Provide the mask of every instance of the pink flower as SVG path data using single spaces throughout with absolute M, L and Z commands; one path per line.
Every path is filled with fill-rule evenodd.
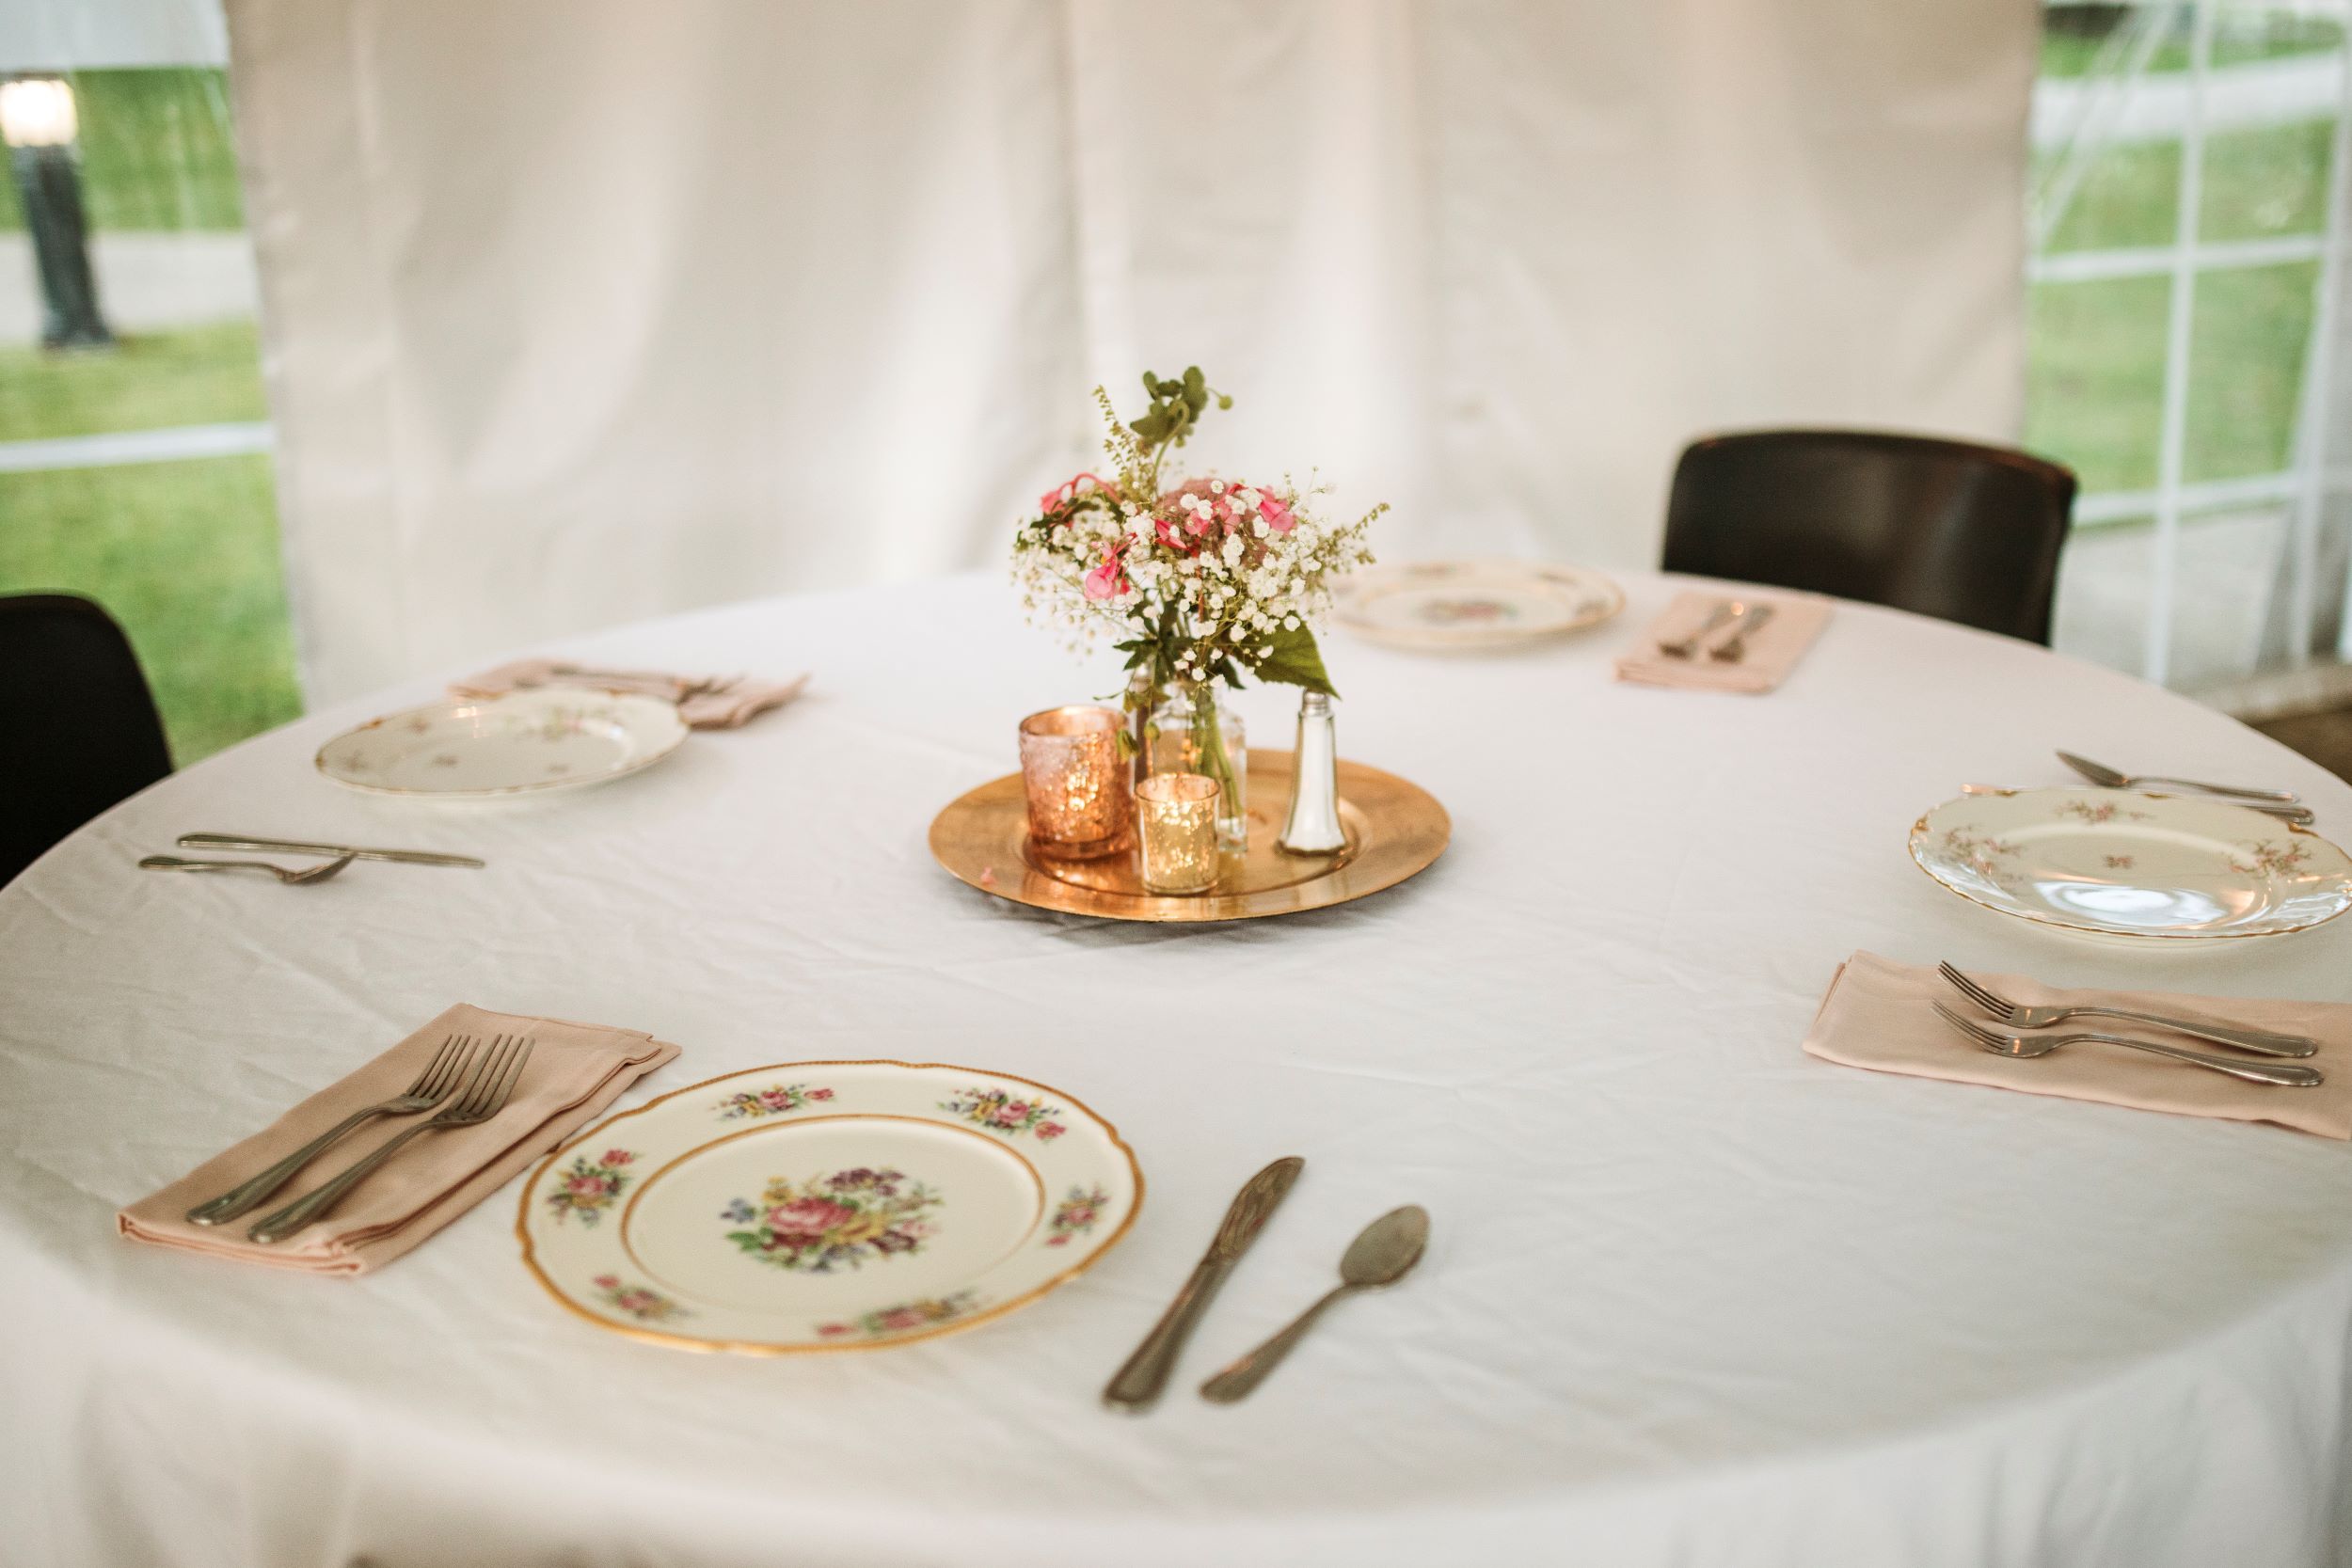
M 1259 511 L 1274 532 L 1288 532 L 1295 526 L 1295 520 L 1289 506 L 1279 499 L 1267 494 L 1261 499 Z
M 610 1274 L 604 1274 L 594 1277 L 593 1283 L 601 1289 L 610 1290 L 617 1288 L 619 1281 L 616 1275 Z
M 850 1207 L 820 1196 L 810 1196 L 766 1211 L 765 1222 L 782 1243 L 813 1240 L 853 1217 L 856 1212 Z
M 842 1323 L 828 1323 L 819 1326 L 818 1333 L 823 1337 L 836 1337 L 850 1332 L 850 1326 Z
M 1058 1246 L 1065 1245 L 1071 1238 L 1068 1233 L 1055 1235 L 1050 1238 L 1046 1243 L 1050 1246 Z
M 1040 513 L 1049 514 L 1075 499 L 1080 493 L 1080 484 L 1088 484 L 1115 500 L 1120 497 L 1116 487 L 1090 472 L 1079 474 L 1064 483 L 1047 491 L 1040 499 Z
M 612 1183 L 606 1179 L 589 1175 L 577 1175 L 568 1179 L 566 1185 L 569 1191 L 576 1195 L 592 1197 L 601 1196 L 612 1190 Z
M 608 1166 L 619 1166 L 626 1165 L 633 1162 L 633 1153 L 625 1149 L 610 1149 L 603 1154 L 601 1163 Z
M 808 1092 L 807 1098 L 812 1101 L 828 1101 L 834 1098 L 834 1092 L 830 1087 L 814 1089 Z
M 895 1308 L 881 1314 L 878 1319 L 879 1326 L 885 1330 L 897 1330 L 918 1325 L 922 1321 L 921 1315 L 915 1307 L 909 1306 Z
M 1067 1130 L 1060 1124 L 1050 1121 L 1040 1123 L 1036 1131 L 1038 1137 L 1041 1140 L 1050 1140 L 1062 1134 Z

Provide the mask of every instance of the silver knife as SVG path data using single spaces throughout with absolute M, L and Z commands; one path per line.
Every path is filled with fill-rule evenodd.
M 1252 1177 L 1232 1201 L 1211 1245 L 1165 1314 L 1104 1388 L 1104 1402 L 1114 1408 L 1139 1413 L 1149 1408 L 1164 1390 L 1183 1345 L 1226 1279 L 1303 1170 L 1304 1158 L 1294 1156 L 1278 1160 Z
M 468 868 L 485 868 L 485 861 L 469 856 L 417 850 L 358 847 L 320 843 L 246 837 L 208 832 L 193 832 L 182 834 L 177 841 L 179 847 L 283 852 L 337 856 L 349 853 L 356 859 Z

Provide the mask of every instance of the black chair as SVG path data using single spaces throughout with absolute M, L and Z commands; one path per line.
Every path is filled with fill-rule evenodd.
M 2017 451 L 1945 439 L 1859 431 L 1791 430 L 1734 434 L 1701 440 L 1685 449 L 1677 469 L 1668 510 L 1662 565 L 1668 570 L 1804 590 L 1886 605 L 2047 644 L 2058 555 L 2068 529 L 2076 481 L 2070 469 Z
M 53 845 L 103 811 L 172 771 L 161 721 L 135 653 L 118 624 L 94 602 L 66 594 L 0 596 L 0 883 L 7 883 Z

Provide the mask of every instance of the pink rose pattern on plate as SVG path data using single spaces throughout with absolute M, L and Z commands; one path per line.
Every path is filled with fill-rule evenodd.
M 871 1259 L 918 1253 L 937 1227 L 925 1217 L 942 1206 L 945 1198 L 898 1170 L 859 1167 L 797 1183 L 782 1177 L 770 1180 L 758 1203 L 737 1197 L 719 1216 L 739 1227 L 725 1234 L 748 1258 L 785 1270 L 825 1275 L 843 1265 L 856 1270 Z
M 635 1154 L 626 1148 L 610 1148 L 593 1162 L 586 1154 L 576 1156 L 569 1168 L 555 1179 L 555 1184 L 546 1196 L 546 1204 L 555 1222 L 560 1224 L 576 1214 L 586 1227 L 595 1227 L 606 1211 L 616 1203 L 632 1178 L 624 1168 L 634 1162 Z
M 1073 1185 L 1050 1220 L 1047 1245 L 1061 1246 L 1091 1230 L 1110 1203 L 1109 1195 L 1099 1186 L 1085 1188 Z
M 689 1310 L 668 1297 L 647 1287 L 625 1285 L 616 1275 L 605 1274 L 594 1277 L 601 1301 L 641 1322 L 665 1322 L 692 1315 Z
M 971 1088 L 939 1104 L 939 1108 L 1004 1136 L 1013 1137 L 1033 1130 L 1040 1140 L 1047 1142 L 1061 1135 L 1067 1128 L 1051 1118 L 1063 1114 L 1062 1109 L 1032 1099 L 1019 1098 L 1003 1089 Z
M 977 1307 L 976 1291 L 965 1290 L 939 1298 L 925 1298 L 870 1311 L 848 1321 L 818 1324 L 817 1333 L 824 1338 L 884 1337 L 955 1321 L 968 1315 Z
M 2242 873 L 2273 876 L 2291 874 L 2300 869 L 2310 859 L 2310 851 L 2306 846 L 2292 843 L 2281 846 L 2267 840 L 2243 847 L 2248 859 L 2245 863 L 2233 858 L 2233 868 Z
M 754 1118 L 795 1111 L 811 1102 L 822 1102 L 833 1099 L 834 1091 L 829 1087 L 811 1088 L 804 1085 L 772 1085 L 757 1091 L 745 1090 L 734 1093 L 715 1104 L 722 1119 Z

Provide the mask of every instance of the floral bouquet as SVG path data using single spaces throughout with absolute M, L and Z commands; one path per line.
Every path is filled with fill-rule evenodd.
M 1189 716 L 1184 765 L 1220 781 L 1220 836 L 1237 836 L 1243 820 L 1242 780 L 1219 723 L 1214 683 L 1238 688 L 1244 673 L 1335 696 L 1313 631 L 1330 605 L 1332 584 L 1346 572 L 1373 559 L 1365 539 L 1385 503 L 1353 523 L 1332 524 L 1314 515 L 1311 503 L 1324 492 L 1211 477 L 1166 481 L 1161 470 L 1170 451 L 1184 445 L 1213 399 L 1220 409 L 1232 406 L 1193 366 L 1180 378 L 1143 374 L 1150 409 L 1122 424 L 1101 388 L 1095 393 L 1109 429 L 1104 444 L 1113 474 L 1082 473 L 1041 497 L 1041 515 L 1023 523 L 1014 544 L 1014 569 L 1030 618 L 1072 631 L 1073 648 L 1084 649 L 1101 631 L 1114 631 L 1132 677 L 1124 700 L 1147 746 L 1145 719 L 1162 709 Z

